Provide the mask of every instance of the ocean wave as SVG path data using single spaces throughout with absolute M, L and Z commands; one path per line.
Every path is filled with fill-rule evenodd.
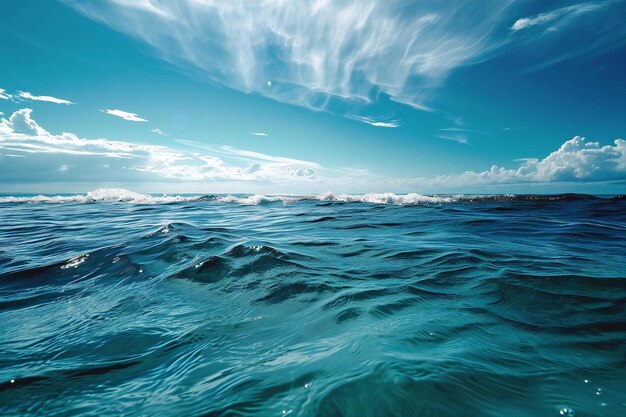
M 586 194 L 579 194 L 569 193 L 549 195 L 516 194 L 498 195 L 471 195 L 467 194 L 449 195 L 429 195 L 414 193 L 405 194 L 387 193 L 345 194 L 336 194 L 329 192 L 319 194 L 297 195 L 265 195 L 261 194 L 247 195 L 170 195 L 164 194 L 160 196 L 140 193 L 118 188 L 100 188 L 85 194 L 67 195 L 8 196 L 0 197 L 0 203 L 70 203 L 79 204 L 103 202 L 110 203 L 155 204 L 185 202 L 203 202 L 226 203 L 245 205 L 261 205 L 275 203 L 287 204 L 305 201 L 316 201 L 330 203 L 363 203 L 408 206 L 436 204 L 463 203 L 484 203 L 495 202 L 499 203 L 519 201 L 526 202 L 544 203 L 565 201 L 600 200 L 622 201 L 626 198 L 620 195 L 608 198 L 602 198 Z
M 100 202 L 123 202 L 139 204 L 159 204 L 177 202 L 199 200 L 197 196 L 192 197 L 188 196 L 169 196 L 165 195 L 159 196 L 155 196 L 133 192 L 125 189 L 113 188 L 100 188 L 82 195 L 81 194 L 71 195 L 48 195 L 26 196 L 8 196 L 0 197 L 0 203 L 75 203 L 80 204 Z
M 107 190 L 69 201 L 125 201 L 118 204 L 3 204 L 0 233 L 0 293 L 1 351 L 0 415 L 136 414 L 224 416 L 228 415 L 353 416 L 566 415 L 559 410 L 576 410 L 577 415 L 622 415 L 625 357 L 626 279 L 623 266 L 625 220 L 623 203 L 577 195 L 550 196 L 538 200 L 529 196 L 443 196 L 456 204 L 439 203 L 420 195 L 211 196 L 155 197 Z M 174 203 L 148 206 L 128 202 L 154 203 L 160 200 Z M 411 210 L 398 204 L 424 204 Z

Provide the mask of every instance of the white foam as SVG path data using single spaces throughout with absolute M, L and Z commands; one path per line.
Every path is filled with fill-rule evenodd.
M 126 202 L 140 204 L 158 204 L 183 201 L 190 201 L 198 199 L 198 197 L 174 196 L 154 196 L 142 194 L 123 189 L 113 188 L 101 188 L 83 195 L 62 196 L 56 195 L 52 196 L 48 195 L 40 195 L 32 197 L 16 197 L 14 196 L 0 197 L 0 203 L 79 203 L 77 204 L 100 202 Z
M 229 195 L 224 197 L 218 197 L 214 200 L 217 202 L 224 203 L 233 203 L 247 205 L 257 205 L 266 203 L 279 202 L 288 203 L 297 201 L 302 200 L 311 199 L 306 197 L 285 196 L 279 195 L 256 195 L 240 197 Z
M 317 196 L 318 200 L 325 201 L 352 202 L 361 202 L 379 204 L 410 205 L 431 204 L 450 203 L 459 201 L 459 197 L 447 196 L 431 196 L 413 193 L 407 194 L 383 193 L 372 193 L 360 195 L 344 194 L 335 195 L 331 193 L 325 193 Z
M 212 202 L 230 204 L 253 205 L 281 202 L 285 204 L 305 201 L 357 202 L 379 204 L 406 205 L 439 204 L 456 202 L 460 200 L 461 196 L 431 196 L 413 193 L 409 194 L 379 193 L 359 194 L 335 194 L 328 192 L 316 195 L 260 195 L 238 196 L 231 195 L 215 197 Z M 121 202 L 140 204 L 159 204 L 176 202 L 195 201 L 203 200 L 203 196 L 155 196 L 138 193 L 123 189 L 113 188 L 101 188 L 83 195 L 64 196 L 42 195 L 31 197 L 18 197 L 14 196 L 0 197 L 0 203 L 70 203 Z
M 215 201 L 221 203 L 230 203 L 246 205 L 259 205 L 269 203 L 281 202 L 285 204 L 301 201 L 322 201 L 345 202 L 358 202 L 378 204 L 411 205 L 451 203 L 459 201 L 460 197 L 448 196 L 431 196 L 413 193 L 409 194 L 379 193 L 372 193 L 359 195 L 355 194 L 335 194 L 328 192 L 316 195 L 264 195 L 236 196 L 232 195 L 216 197 Z

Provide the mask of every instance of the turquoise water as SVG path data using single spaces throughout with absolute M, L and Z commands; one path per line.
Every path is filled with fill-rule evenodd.
M 0 415 L 49 416 L 97 415 L 158 416 L 626 416 L 626 200 L 569 195 L 554 197 L 438 197 L 381 195 L 284 198 L 259 196 L 158 198 L 133 194 L 101 192 L 84 197 L 0 197 Z

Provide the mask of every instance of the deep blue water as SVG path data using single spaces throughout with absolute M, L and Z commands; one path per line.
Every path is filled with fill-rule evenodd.
M 41 416 L 378 416 L 626 416 L 626 200 L 585 196 L 533 197 L 432 198 L 412 196 L 321 197 L 302 199 L 215 197 L 171 199 L 117 195 L 105 198 L 0 198 L 0 416 Z

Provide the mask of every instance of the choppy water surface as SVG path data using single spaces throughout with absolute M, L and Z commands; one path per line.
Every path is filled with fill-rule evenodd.
M 0 415 L 302 416 L 626 416 L 626 200 L 586 196 L 472 198 L 379 195 L 354 197 L 326 195 L 306 198 L 235 197 L 159 198 L 101 191 L 88 197 L 0 198 Z

